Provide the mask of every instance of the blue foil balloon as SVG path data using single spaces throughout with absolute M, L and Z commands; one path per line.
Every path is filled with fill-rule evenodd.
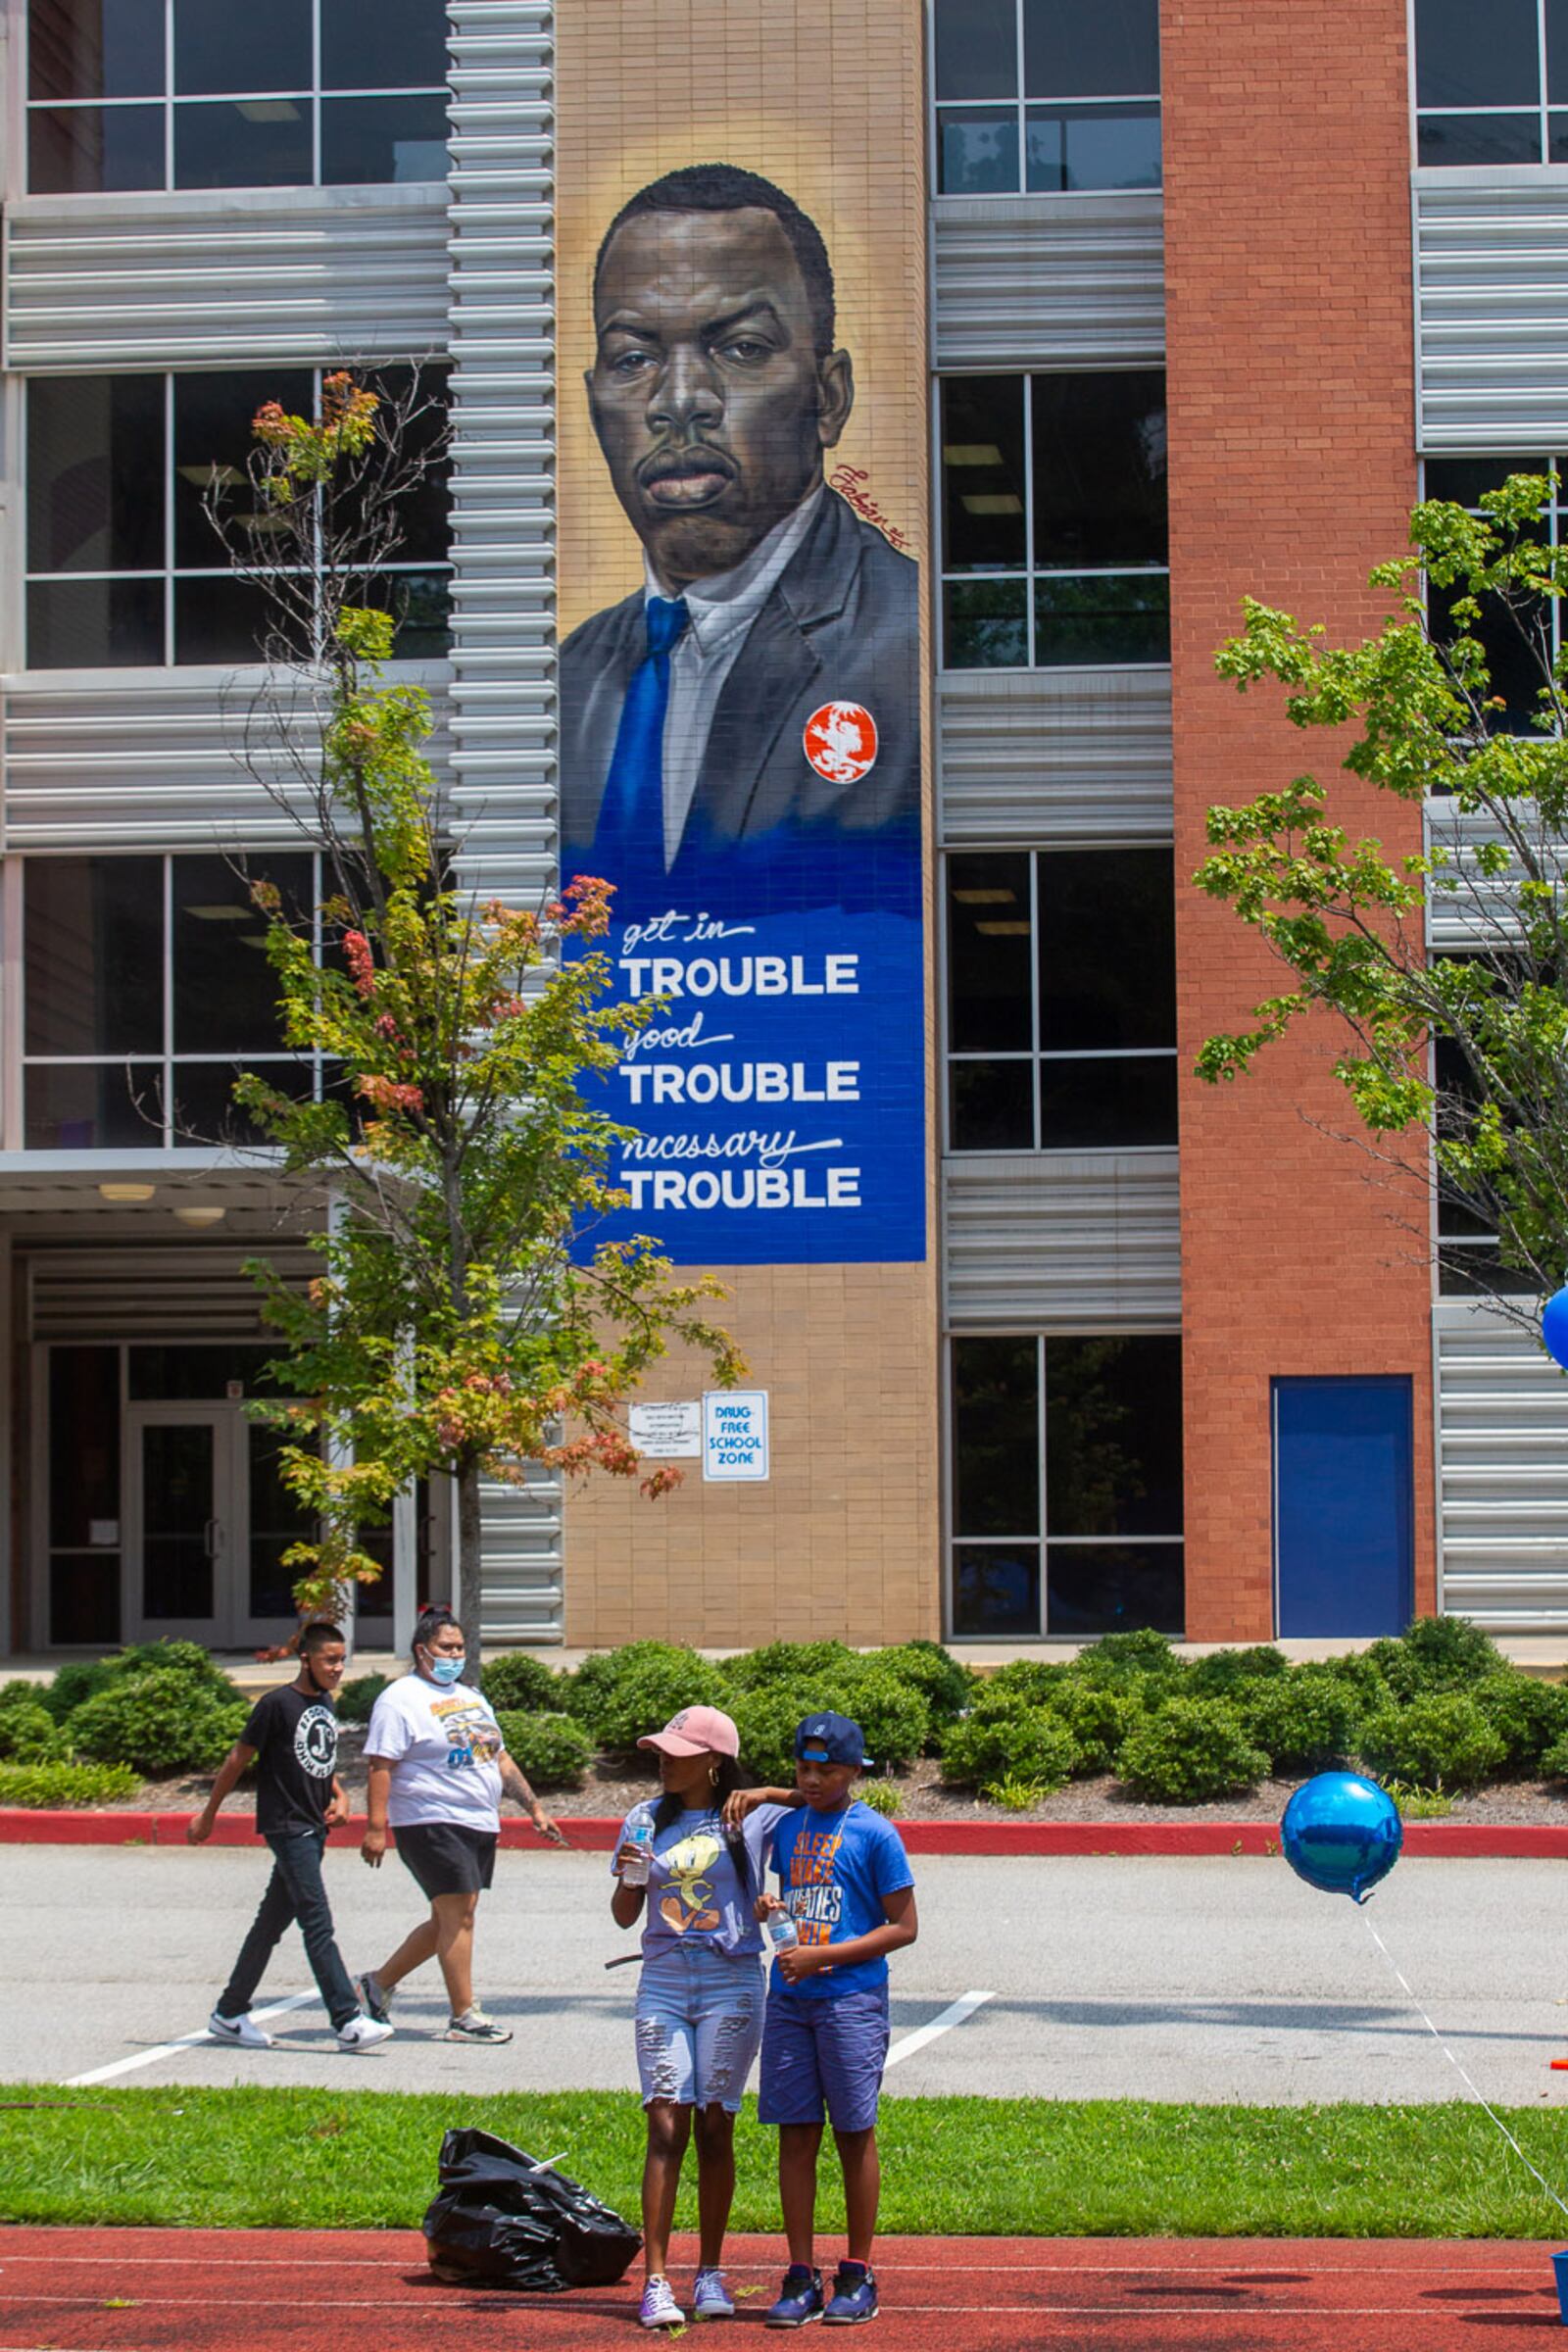
M 1282 1852 L 1298 1877 L 1317 1889 L 1348 1895 L 1359 1904 L 1394 1867 L 1402 1845 L 1402 1823 L 1396 1807 L 1386 1790 L 1366 1779 L 1345 1772 L 1320 1773 L 1294 1791 L 1281 1821 Z
M 1546 1301 L 1542 1317 L 1542 1337 L 1546 1349 L 1559 1366 L 1568 1369 L 1568 1287 L 1561 1289 Z

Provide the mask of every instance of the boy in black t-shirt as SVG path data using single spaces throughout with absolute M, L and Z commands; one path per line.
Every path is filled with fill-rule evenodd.
M 208 2022 L 213 2039 L 247 2048 L 270 2048 L 272 2038 L 250 2016 L 251 2003 L 272 1952 L 291 1921 L 300 1925 L 309 1961 L 340 2045 L 361 2052 L 390 2037 L 393 2028 L 364 2016 L 339 1952 L 322 1876 L 322 1859 L 328 1829 L 348 1816 L 348 1800 L 335 1776 L 338 1727 L 331 1697 L 343 1676 L 347 1648 L 336 1625 L 313 1622 L 300 1638 L 301 1669 L 295 1683 L 270 1691 L 257 1702 L 216 1779 L 206 1805 L 187 1827 L 188 1841 L 198 1845 L 211 1837 L 219 1809 L 253 1758 L 257 1761 L 257 1828 L 275 1857 L 271 1878 L 230 1978 Z

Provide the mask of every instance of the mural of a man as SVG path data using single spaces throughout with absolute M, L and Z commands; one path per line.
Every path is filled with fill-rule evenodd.
M 851 354 L 837 347 L 832 268 L 818 227 L 786 193 L 754 172 L 718 163 L 674 171 L 638 191 L 615 215 L 599 249 L 594 289 L 596 359 L 586 380 L 593 422 L 617 496 L 645 550 L 645 587 L 586 621 L 564 645 L 561 661 L 562 832 L 569 862 L 618 878 L 632 870 L 665 883 L 741 845 L 795 836 L 803 845 L 917 830 L 920 781 L 916 566 L 825 483 L 823 458 L 842 436 L 855 398 Z

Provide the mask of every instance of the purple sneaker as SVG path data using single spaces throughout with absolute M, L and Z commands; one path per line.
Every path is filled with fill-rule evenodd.
M 855 2325 L 868 2322 L 877 2316 L 878 2300 L 875 2278 L 868 2265 L 845 2260 L 837 2268 L 834 2291 L 824 2313 L 825 2325 Z
M 667 2279 L 657 2274 L 646 2281 L 639 2312 L 639 2325 L 648 2329 L 684 2327 L 686 2315 L 676 2301 Z
M 799 2328 L 821 2318 L 824 2310 L 824 2297 L 820 2271 L 791 2264 L 785 2276 L 779 2297 L 764 2315 L 764 2327 L 780 2328 Z

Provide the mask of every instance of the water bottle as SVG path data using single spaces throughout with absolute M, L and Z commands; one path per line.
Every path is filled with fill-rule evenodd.
M 765 1928 L 777 1954 L 798 1946 L 800 1939 L 798 1926 L 793 1916 L 786 1911 L 781 1910 L 769 1913 Z
M 653 1838 L 653 1823 L 646 1815 L 628 1827 L 625 1840 L 638 1849 L 623 1865 L 620 1876 L 623 1885 L 634 1887 L 645 1887 L 650 1882 Z

